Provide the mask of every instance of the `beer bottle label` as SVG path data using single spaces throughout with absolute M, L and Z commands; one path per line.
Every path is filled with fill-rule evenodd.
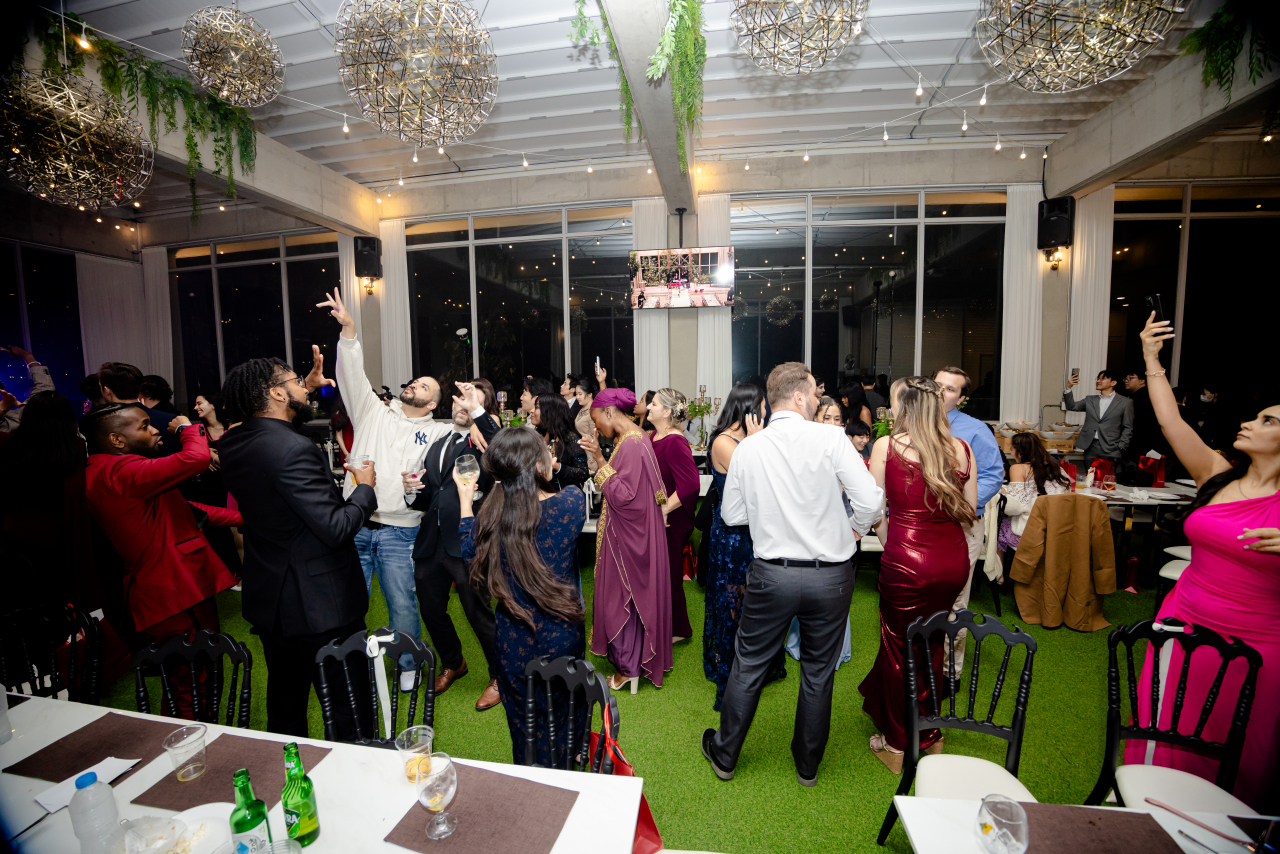
M 286 808 L 284 811 L 284 819 L 288 835 L 292 838 L 296 832 L 296 827 L 301 817 L 298 810 Z
M 232 854 L 254 854 L 269 851 L 271 842 L 268 840 L 267 825 L 265 821 L 245 832 L 232 834 Z

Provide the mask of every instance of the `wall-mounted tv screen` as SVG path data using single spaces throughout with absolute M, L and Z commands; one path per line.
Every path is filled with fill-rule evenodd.
M 735 268 L 733 246 L 631 251 L 629 261 L 632 309 L 696 308 L 733 305 Z

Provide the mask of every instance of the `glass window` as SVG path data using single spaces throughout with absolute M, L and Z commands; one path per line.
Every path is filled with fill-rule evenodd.
M 730 235 L 736 261 L 732 340 L 734 382 L 754 381 L 762 386 L 773 367 L 786 361 L 803 361 L 804 330 L 805 232 L 803 227 L 777 230 L 761 229 L 734 230 Z
M 756 225 L 771 225 L 779 223 L 805 223 L 805 198 L 780 199 L 735 199 L 731 201 L 730 214 L 732 227 Z
M 970 377 L 969 400 L 964 411 L 975 418 L 991 420 L 999 417 L 999 366 L 1002 302 L 1004 223 L 986 224 L 930 224 L 925 231 L 924 291 L 923 295 L 921 373 L 929 377 L 943 367 L 958 366 Z
M 18 251 L 18 247 L 14 244 L 0 242 L 0 343 L 23 345 L 21 315 L 21 303 L 18 292 L 14 253 Z M 6 389 L 20 401 L 26 399 L 31 391 L 31 383 L 28 371 L 22 361 L 5 356 L 0 357 L 0 380 Z
M 598 231 L 631 231 L 632 208 L 628 205 L 610 208 L 572 209 L 567 212 L 569 233 L 576 233 Z
M 333 253 L 338 252 L 337 235 L 333 232 L 324 232 L 320 233 L 285 236 L 285 256 L 300 256 Z
M 489 379 L 496 388 L 518 393 L 524 377 L 532 376 L 550 379 L 557 384 L 564 373 L 563 282 L 561 243 L 557 240 L 479 246 L 475 248 L 480 347 L 480 375 Z
M 865 220 L 870 219 L 913 219 L 917 217 L 918 209 L 918 195 L 913 193 L 892 195 L 857 195 L 822 197 L 813 197 L 813 221 Z
M 629 263 L 632 240 L 630 234 L 570 240 L 570 337 L 572 374 L 591 374 L 597 356 L 601 365 L 620 386 L 634 388 L 634 330 Z
M 1220 185 L 1193 185 L 1191 192 L 1191 212 L 1271 212 L 1280 211 L 1280 185 L 1263 185 L 1251 184 L 1242 186 Z
M 204 244 L 197 246 L 184 247 L 168 250 L 169 269 L 197 266 L 205 266 L 210 264 L 210 248 L 208 244 Z
M 468 239 L 468 223 L 467 219 L 410 224 L 406 228 L 406 245 L 410 246 L 464 241 Z
M 226 263 L 275 258 L 279 258 L 279 237 L 266 238 L 232 243 L 220 243 L 216 245 L 216 263 Z
M 1114 223 L 1108 346 L 1106 366 L 1120 378 L 1129 370 L 1143 371 L 1144 362 L 1138 336 L 1150 311 L 1145 298 L 1160 293 L 1162 307 L 1168 319 L 1173 320 L 1175 312 L 1181 223 L 1176 220 L 1119 220 Z
M 332 377 L 336 366 L 336 338 L 339 333 L 338 325 L 331 316 L 329 310 L 315 305 L 341 286 L 338 257 L 287 261 L 290 330 L 293 365 L 297 373 L 304 374 L 310 370 L 313 360 L 311 348 L 313 344 L 318 346 L 323 357 L 326 376 Z M 326 415 L 331 414 L 334 397 L 329 387 L 325 387 L 320 394 L 319 407 Z M 220 270 L 220 279 L 226 276 L 227 270 Z
M 85 374 L 81 336 L 76 263 L 74 254 L 48 251 L 24 246 L 20 249 L 25 286 L 26 308 L 32 353 L 49 369 L 57 390 L 78 405 L 85 400 L 79 391 L 79 383 Z
M 1114 212 L 1118 214 L 1125 213 L 1178 213 L 1182 211 L 1183 188 L 1180 184 L 1176 186 L 1150 187 L 1116 187 L 1115 192 Z
M 428 375 L 436 378 L 446 392 L 456 391 L 452 382 L 468 380 L 475 376 L 472 367 L 472 342 L 468 248 L 461 246 L 408 252 L 411 338 L 413 345 L 413 369 L 415 377 Z
M 475 239 L 492 238 L 502 238 L 523 236 L 561 234 L 561 210 L 553 210 L 488 217 L 476 217 L 474 221 Z
M 228 371 L 250 358 L 271 357 L 286 358 L 280 271 L 278 263 L 222 268 L 218 272 L 218 292 L 225 366 Z
M 220 389 L 222 384 L 218 361 L 217 330 L 212 282 L 212 271 L 208 269 L 170 273 L 171 292 L 179 311 L 180 339 L 177 343 L 181 353 L 175 353 L 175 359 L 183 366 L 186 388 L 186 400 L 175 400 L 175 405 L 185 413 L 197 394 Z
M 1002 192 L 964 192 L 960 193 L 935 193 L 925 194 L 925 214 L 926 218 L 941 217 L 968 217 L 1005 216 L 1006 194 Z

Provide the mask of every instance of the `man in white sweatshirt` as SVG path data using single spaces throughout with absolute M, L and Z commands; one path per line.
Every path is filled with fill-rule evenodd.
M 352 456 L 368 455 L 383 471 L 418 471 L 429 446 L 452 431 L 451 420 L 434 421 L 432 416 L 443 396 L 438 381 L 426 375 L 407 384 L 399 398 L 385 405 L 373 391 L 364 371 L 362 347 L 356 337 L 354 322 L 336 289 L 332 296 L 316 307 L 326 307 L 342 327 L 337 349 L 336 378 L 354 428 Z M 418 603 L 416 598 L 413 553 L 422 513 L 406 505 L 401 480 L 388 476 L 375 487 L 379 506 L 354 539 L 369 591 L 375 574 L 387 603 L 391 628 L 417 639 L 421 637 Z M 453 399 L 476 418 L 484 413 L 483 394 L 468 383 L 457 383 L 462 396 Z M 410 691 L 413 683 L 412 658 L 406 655 L 401 657 L 401 690 Z M 344 498 L 356 489 L 353 484 L 344 482 Z

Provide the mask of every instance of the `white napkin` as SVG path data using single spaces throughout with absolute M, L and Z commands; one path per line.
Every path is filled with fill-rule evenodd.
M 394 635 L 370 635 L 367 640 L 366 653 L 368 657 L 376 659 L 374 670 L 377 693 L 383 712 L 385 736 L 390 739 L 392 733 L 393 721 L 390 714 L 390 701 L 384 662 L 385 652 L 381 647 L 381 643 L 394 641 Z M 395 690 L 400 689 L 397 684 Z
M 36 801 L 51 814 L 67 806 L 75 792 L 75 780 L 86 773 L 95 772 L 99 781 L 103 781 L 109 783 L 127 771 L 140 761 L 140 759 L 122 759 L 108 757 L 96 765 L 82 771 L 48 789 L 35 797 Z

